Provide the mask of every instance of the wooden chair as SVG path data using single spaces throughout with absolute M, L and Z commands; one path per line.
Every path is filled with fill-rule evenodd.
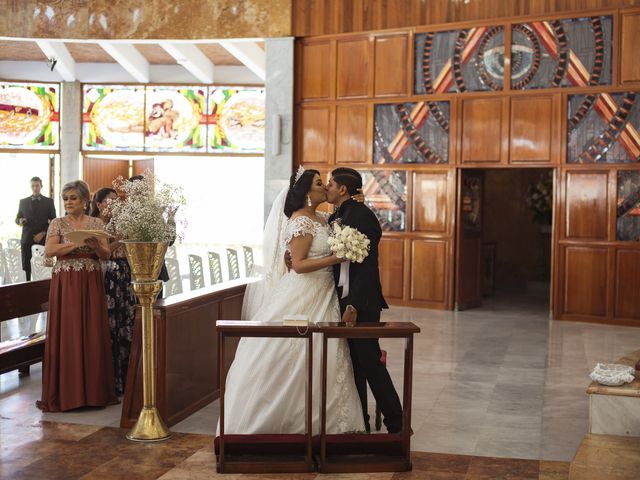
M 164 288 L 164 298 L 174 295 L 179 294 L 183 292 L 181 275 L 180 274 L 179 263 L 177 259 L 165 257 L 165 262 L 169 276 L 169 280 L 165 283 Z
M 254 259 L 253 250 L 251 247 L 243 246 L 243 250 L 245 267 L 245 274 L 247 277 L 252 276 L 252 271 L 254 263 Z
M 210 276 L 210 281 L 211 285 L 219 284 L 223 282 L 223 278 L 220 257 L 218 253 L 209 251 L 208 256 Z
M 26 281 L 26 275 L 22 267 L 21 251 L 11 248 L 4 249 L 4 259 L 6 263 L 6 268 L 5 272 L 7 277 L 7 283 L 17 283 Z
M 240 279 L 240 273 L 237 250 L 233 249 L 227 248 L 227 255 L 229 274 L 229 279 L 231 280 Z
M 203 288 L 205 285 L 202 258 L 197 255 L 189 254 L 188 257 L 190 272 L 190 288 L 192 291 L 198 289 Z

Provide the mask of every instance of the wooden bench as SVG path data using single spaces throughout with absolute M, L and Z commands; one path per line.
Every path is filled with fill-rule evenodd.
M 0 286 L 0 322 L 12 320 L 17 318 L 48 311 L 48 302 L 50 283 L 50 279 L 41 280 Z M 22 376 L 29 375 L 30 366 L 43 360 L 44 353 L 45 335 L 44 332 L 29 338 L 0 343 L 0 374 L 18 369 Z

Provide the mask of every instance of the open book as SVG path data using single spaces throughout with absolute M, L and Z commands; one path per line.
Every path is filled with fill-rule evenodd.
M 106 239 L 111 238 L 109 234 L 102 230 L 76 230 L 64 234 L 65 238 L 79 246 L 83 246 L 86 239 L 93 237 L 100 239 Z
M 283 318 L 283 326 L 308 326 L 309 320 L 306 315 L 285 315 Z

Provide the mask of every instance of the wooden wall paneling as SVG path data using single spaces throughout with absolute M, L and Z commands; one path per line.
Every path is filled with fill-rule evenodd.
M 410 47 L 408 42 L 409 36 L 406 32 L 401 34 L 379 35 L 374 38 L 374 94 L 376 97 L 395 96 L 405 96 L 410 94 L 408 88 L 407 75 L 412 70 L 408 68 L 408 55 Z
M 303 41 L 298 43 L 298 74 L 299 97 L 303 100 L 318 100 L 335 98 L 335 65 L 336 61 L 335 54 L 335 42 L 328 40 L 314 41 L 307 42 Z
M 461 163 L 500 163 L 502 156 L 504 128 L 503 122 L 504 102 L 502 97 L 465 98 L 461 100 L 462 108 L 461 135 Z
M 369 36 L 359 36 L 355 38 L 346 38 L 337 40 L 336 88 L 336 94 L 337 98 L 363 98 L 372 96 L 373 43 Z
M 638 61 L 638 57 L 640 49 L 640 11 L 634 11 L 630 12 L 625 12 L 621 13 L 620 30 L 621 30 L 619 47 L 620 51 L 619 62 L 619 80 L 621 85 L 640 82 L 640 61 Z
M 638 0 L 570 0 L 550 2 L 541 2 L 537 0 L 521 0 L 505 2 L 504 0 L 473 0 L 469 1 L 433 0 L 426 2 L 422 0 L 294 0 L 292 10 L 292 23 L 293 33 L 295 37 L 346 33 L 408 27 L 429 26 L 451 23 L 473 24 L 494 22 L 502 18 L 509 20 L 523 16 L 533 16 L 549 19 L 565 17 L 589 16 L 595 14 L 597 10 L 608 9 L 608 14 L 612 9 L 638 6 Z
M 386 299 L 391 300 L 402 301 L 404 292 L 404 258 L 405 254 L 404 243 L 404 239 L 400 238 L 394 238 L 384 237 L 379 244 L 379 261 L 381 281 L 383 293 Z
M 299 127 L 299 133 L 298 138 L 299 147 L 298 154 L 299 164 L 328 163 L 333 163 L 334 159 L 334 147 L 335 129 L 334 125 L 335 121 L 334 117 L 335 107 L 328 105 L 322 105 L 320 106 L 303 106 L 298 109 Z
M 449 218 L 451 213 L 450 206 L 450 190 L 455 190 L 455 183 L 452 179 L 449 171 L 435 171 L 431 172 L 414 172 L 413 181 L 412 212 L 413 210 L 412 231 L 445 234 L 449 233 Z
M 447 303 L 447 290 L 449 270 L 447 266 L 447 260 L 448 240 L 430 239 L 412 239 L 411 264 L 411 287 L 410 300 L 438 305 L 444 308 Z
M 511 97 L 509 162 L 514 163 L 549 163 L 553 161 L 557 132 L 557 123 L 559 112 L 554 108 L 555 104 L 553 95 L 533 95 L 531 96 L 517 96 Z
M 570 314 L 603 317 L 607 316 L 609 261 L 607 247 L 575 246 L 564 246 L 564 306 L 563 313 Z
M 615 262 L 615 286 L 614 317 L 619 318 L 640 320 L 640 249 L 636 248 L 629 248 L 619 247 L 616 249 Z
M 127 178 L 129 177 L 129 159 L 125 157 L 119 158 L 108 158 L 83 156 L 83 173 L 82 178 L 88 185 L 92 194 L 99 189 L 103 187 L 111 187 L 113 180 L 120 176 Z
M 337 104 L 336 109 L 335 161 L 339 164 L 345 163 L 366 163 L 371 159 L 372 155 L 371 151 L 372 147 L 369 124 L 371 105 L 367 104 Z
M 154 158 L 149 158 L 147 159 L 139 159 L 133 160 L 132 165 L 132 175 L 143 175 L 146 170 L 151 170 L 149 171 L 154 172 Z
M 565 189 L 565 212 L 564 231 L 566 239 L 575 239 L 608 240 L 610 212 L 608 194 L 609 187 L 608 172 L 601 170 L 570 170 L 565 172 L 566 176 Z

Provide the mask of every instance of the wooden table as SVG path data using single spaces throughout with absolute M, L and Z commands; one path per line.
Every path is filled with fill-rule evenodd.
M 413 335 L 421 331 L 417 326 L 409 322 L 381 322 L 379 323 L 361 323 L 349 327 L 344 323 L 320 323 L 316 325 L 316 330 L 323 335 L 321 402 L 320 423 L 320 450 L 318 460 L 318 471 L 324 473 L 345 473 L 395 471 L 411 471 L 410 446 L 411 422 L 412 371 L 413 365 Z M 327 343 L 330 338 L 360 339 L 371 338 L 405 338 L 403 394 L 403 428 L 401 434 L 380 434 L 358 435 L 357 442 L 363 448 L 357 453 L 327 455 L 327 440 L 331 441 L 338 449 L 341 442 L 352 441 L 354 436 L 347 434 L 327 435 L 326 430 L 327 352 Z M 399 442 L 400 450 L 394 455 L 394 443 L 397 448 Z M 385 450 L 388 454 L 383 455 L 379 452 Z M 371 451 L 366 450 L 370 445 Z M 388 448 L 384 446 L 386 441 Z
M 313 367 L 313 344 L 312 333 L 316 330 L 312 327 L 305 327 L 283 326 L 282 323 L 266 324 L 259 322 L 217 321 L 216 326 L 218 338 L 220 393 L 219 435 L 216 441 L 217 445 L 217 472 L 222 473 L 289 473 L 310 472 L 314 471 L 314 465 L 312 447 L 312 389 Z M 224 433 L 224 408 L 225 402 L 224 395 L 226 379 L 226 371 L 223 367 L 224 361 L 226 339 L 235 337 L 274 338 L 307 338 L 306 352 L 307 364 L 305 399 L 305 435 L 276 434 L 264 435 L 228 435 Z M 285 439 L 295 442 L 296 440 L 304 442 L 304 456 L 288 455 L 284 452 L 273 455 L 258 455 L 254 454 L 240 455 L 227 455 L 225 451 L 225 444 L 229 441 L 236 442 L 241 445 L 245 441 L 272 443 L 279 439 Z

